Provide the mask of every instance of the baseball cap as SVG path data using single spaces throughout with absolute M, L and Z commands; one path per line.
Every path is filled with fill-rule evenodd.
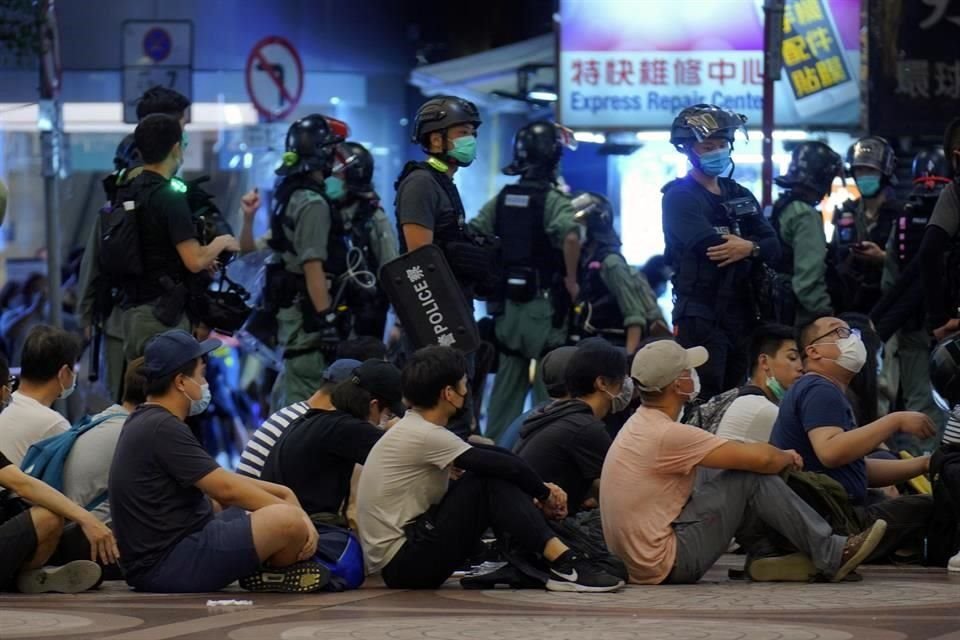
M 396 416 L 404 416 L 405 408 L 402 402 L 401 379 L 401 371 L 391 363 L 381 360 L 371 359 L 362 363 L 352 371 L 352 378 L 353 382 L 373 395 L 386 401 L 391 412 Z
M 544 356 L 541 362 L 541 376 L 550 397 L 559 397 L 566 394 L 565 372 L 567 365 L 578 348 L 571 346 L 562 346 L 551 351 Z
M 143 373 L 148 380 L 155 380 L 171 374 L 190 362 L 210 353 L 221 346 L 222 342 L 217 339 L 208 339 L 202 342 L 197 341 L 195 337 L 186 331 L 177 329 L 164 332 L 155 336 L 147 342 L 144 353 Z
M 342 358 L 333 362 L 323 373 L 322 378 L 324 382 L 340 383 L 348 379 L 353 374 L 354 370 L 362 364 L 359 360 L 348 358 Z
M 648 391 L 659 392 L 675 380 L 686 370 L 699 367 L 708 361 L 709 355 L 707 350 L 703 347 L 699 346 L 687 349 L 672 340 L 658 340 L 643 347 L 634 357 L 631 369 L 631 375 L 642 391 Z

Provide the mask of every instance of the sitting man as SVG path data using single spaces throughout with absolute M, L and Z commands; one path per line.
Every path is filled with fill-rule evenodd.
M 577 348 L 565 370 L 566 388 L 573 399 L 555 402 L 536 412 L 524 424 L 516 451 L 544 480 L 559 485 L 567 494 L 570 514 L 580 511 L 585 500 L 596 499 L 604 460 L 612 442 L 603 420 L 609 413 L 618 411 L 628 404 L 633 390 L 632 384 L 626 384 L 626 359 L 623 351 L 605 342 L 597 342 Z
M 77 337 L 63 330 L 41 324 L 30 331 L 24 343 L 21 360 L 21 379 L 19 389 L 13 393 L 11 403 L 0 415 L 0 450 L 12 464 L 19 466 L 31 445 L 67 430 L 70 425 L 66 419 L 51 408 L 55 401 L 69 397 L 76 388 L 78 377 L 75 367 L 82 353 L 81 343 Z
M 547 353 L 541 361 L 539 372 L 547 392 L 549 399 L 535 406 L 512 421 L 498 438 L 496 445 L 509 450 L 514 450 L 520 438 L 520 433 L 525 421 L 537 412 L 557 400 L 569 400 L 570 396 L 566 388 L 565 375 L 566 367 L 576 348 L 572 346 L 561 346 Z
M 576 554 L 556 537 L 545 518 L 561 519 L 566 516 L 566 495 L 558 486 L 545 484 L 525 462 L 513 454 L 497 447 L 467 444 L 447 429 L 450 419 L 464 411 L 468 393 L 466 363 L 463 354 L 451 348 L 438 346 L 418 350 L 410 359 L 402 373 L 402 395 L 413 407 L 374 445 L 360 478 L 358 493 L 358 522 L 368 573 L 380 573 L 389 588 L 437 589 L 470 557 L 488 526 L 501 535 L 509 535 L 520 550 L 541 554 L 550 565 L 547 589 L 559 591 L 612 591 L 622 587 L 622 581 L 595 568 L 587 559 Z M 447 483 L 454 470 L 466 471 L 452 486 Z
M 709 358 L 703 347 L 687 349 L 668 339 L 649 343 L 635 355 L 631 372 L 642 393 L 643 404 L 619 433 L 606 458 L 601 478 L 600 505 L 605 538 L 609 549 L 627 564 L 631 582 L 639 584 L 681 584 L 697 582 L 726 551 L 733 536 L 748 550 L 758 550 L 769 532 L 777 532 L 803 553 L 785 557 L 754 559 L 746 569 L 753 580 L 806 580 L 818 571 L 836 582 L 845 578 L 874 548 L 883 536 L 884 524 L 881 520 L 865 533 L 850 538 L 834 535 L 829 525 L 776 475 L 803 465 L 795 451 L 783 451 L 766 444 L 747 444 L 728 441 L 692 426 L 677 423 L 684 403 L 695 398 L 701 388 L 696 370 Z M 726 470 L 714 475 L 694 489 L 698 467 Z
M 858 332 L 838 318 L 823 317 L 801 329 L 800 346 L 807 373 L 791 388 L 780 403 L 779 415 L 770 440 L 776 446 L 794 448 L 802 456 L 805 470 L 825 474 L 843 485 L 862 525 L 880 518 L 888 522 L 888 533 L 872 558 L 887 558 L 893 552 L 907 547 L 920 548 L 934 510 L 931 496 L 909 496 L 877 502 L 870 499 L 868 487 L 885 487 L 898 484 L 928 472 L 929 457 L 921 457 L 908 460 L 875 459 L 866 457 L 899 431 L 922 439 L 932 437 L 937 429 L 928 417 L 918 412 L 895 412 L 866 425 L 858 426 L 844 390 L 866 362 L 867 352 Z
M 115 404 L 89 419 L 97 425 L 76 439 L 64 462 L 63 469 L 63 493 L 76 503 L 89 509 L 97 518 L 106 523 L 110 524 L 110 512 L 108 494 L 108 480 L 115 449 L 123 426 L 129 414 L 146 401 L 145 382 L 143 371 L 143 357 L 131 362 L 127 367 L 123 382 L 123 394 L 122 405 Z
M 404 411 L 401 393 L 401 373 L 395 366 L 382 360 L 368 360 L 353 370 L 348 378 L 334 389 L 331 399 L 334 409 L 312 409 L 288 428 L 279 439 L 267 458 L 260 479 L 288 486 L 297 496 L 305 511 L 314 518 L 320 517 L 339 526 L 347 526 L 345 514 L 355 464 L 364 465 L 373 447 L 385 432 L 377 427 L 383 414 L 403 415 Z
M 310 592 L 322 588 L 330 576 L 325 567 L 307 560 L 315 554 L 318 534 L 292 492 L 284 487 L 237 475 L 221 468 L 207 453 L 184 422 L 187 416 L 200 415 L 210 402 L 210 390 L 205 380 L 205 356 L 222 344 L 217 339 L 200 342 L 183 330 L 170 330 L 155 337 L 146 344 L 144 368 L 147 402 L 131 414 L 124 426 L 116 448 L 109 480 L 112 519 L 123 556 L 122 564 L 127 582 L 137 590 L 176 593 L 219 591 L 239 578 L 244 589 L 265 591 Z M 237 507 L 214 516 L 215 507 Z
M 750 347 L 751 375 L 747 385 L 740 389 L 738 395 L 723 413 L 716 435 L 725 439 L 743 442 L 768 443 L 779 412 L 778 405 L 786 392 L 803 374 L 802 362 L 792 328 L 784 325 L 769 324 L 760 326 L 753 334 Z
M 362 363 L 358 360 L 343 359 L 335 361 L 322 375 L 323 382 L 318 390 L 306 401 L 294 403 L 276 411 L 252 434 L 243 451 L 237 469 L 238 474 L 254 478 L 260 478 L 266 461 L 276 443 L 290 425 L 312 409 L 317 410 L 333 411 L 335 408 L 331 401 L 331 395 L 337 384 L 347 379 L 354 369 Z

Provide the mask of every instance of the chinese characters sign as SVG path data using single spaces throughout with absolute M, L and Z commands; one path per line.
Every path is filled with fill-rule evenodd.
M 713 103 L 746 114 L 751 122 L 759 125 L 762 109 L 763 57 L 762 0 L 670 0 L 561 0 L 560 53 L 560 116 L 565 123 L 580 128 L 667 128 L 678 110 L 700 102 Z M 859 10 L 859 0 L 787 0 L 784 24 L 784 82 L 778 82 L 776 101 L 778 125 L 829 124 L 849 126 L 857 121 L 857 79 Z

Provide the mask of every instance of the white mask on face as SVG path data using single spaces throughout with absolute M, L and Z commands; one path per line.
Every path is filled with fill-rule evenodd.
M 693 390 L 689 393 L 680 392 L 681 394 L 686 396 L 688 403 L 696 401 L 701 390 L 701 385 L 698 373 L 695 369 L 691 369 L 689 377 L 693 383 Z
M 71 396 L 75 392 L 77 385 L 78 380 L 78 376 L 76 372 L 72 372 L 72 385 L 68 388 L 64 387 L 61 382 L 61 392 L 58 396 L 58 400 L 65 400 Z
M 867 356 L 866 348 L 861 338 L 854 334 L 841 339 L 831 344 L 836 344 L 840 352 L 840 356 L 834 360 L 839 366 L 854 374 L 858 374 L 866 362 Z

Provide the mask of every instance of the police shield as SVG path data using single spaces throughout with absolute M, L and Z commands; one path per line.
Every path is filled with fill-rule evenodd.
M 474 351 L 479 347 L 480 341 L 472 311 L 441 250 L 434 245 L 427 245 L 403 255 L 383 265 L 380 271 L 380 284 L 389 299 L 415 348 L 437 345 L 450 346 L 467 353 Z

